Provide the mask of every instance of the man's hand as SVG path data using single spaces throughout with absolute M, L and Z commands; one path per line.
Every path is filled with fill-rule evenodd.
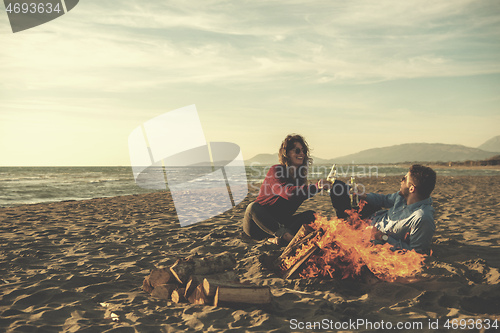
M 386 235 L 386 234 L 376 228 L 376 227 L 370 226 L 366 229 L 371 228 L 371 240 L 375 240 L 384 242 L 387 241 L 383 239 L 383 236 Z

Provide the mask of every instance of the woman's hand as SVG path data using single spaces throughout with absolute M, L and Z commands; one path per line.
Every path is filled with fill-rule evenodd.
M 318 189 L 327 190 L 331 189 L 332 183 L 328 181 L 325 179 L 320 179 L 317 184 Z

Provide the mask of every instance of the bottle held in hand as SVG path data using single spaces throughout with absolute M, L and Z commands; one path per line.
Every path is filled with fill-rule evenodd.
M 351 205 L 352 209 L 358 209 L 359 207 L 359 199 L 357 191 L 357 188 L 354 175 L 351 177 L 350 186 L 350 195 Z
M 333 164 L 333 165 L 330 172 L 327 177 L 327 181 L 331 182 L 333 184 L 337 178 L 337 175 L 336 164 Z

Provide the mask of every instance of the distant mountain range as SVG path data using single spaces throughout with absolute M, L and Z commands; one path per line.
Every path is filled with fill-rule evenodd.
M 353 154 L 338 157 L 331 159 L 324 159 L 313 156 L 315 165 L 326 164 L 348 164 L 353 163 L 357 164 L 378 163 L 430 162 L 444 162 L 455 161 L 478 160 L 487 159 L 495 155 L 500 154 L 500 135 L 489 140 L 477 148 L 468 147 L 461 145 L 456 145 L 436 143 L 410 143 L 378 148 L 369 149 Z M 253 163 L 264 165 L 271 165 L 279 163 L 277 154 L 259 154 L 246 161 L 247 166 Z
M 500 152 L 500 135 L 495 137 L 494 137 L 491 139 L 482 144 L 483 145 L 478 146 L 479 149 L 490 152 Z
M 414 162 L 439 162 L 458 161 L 486 159 L 499 153 L 489 152 L 477 148 L 473 148 L 460 145 L 441 144 L 437 143 L 432 144 L 426 143 L 414 143 L 412 144 L 404 144 L 381 148 L 377 148 L 365 150 L 358 153 L 335 158 L 336 163 L 368 163 L 391 163 Z

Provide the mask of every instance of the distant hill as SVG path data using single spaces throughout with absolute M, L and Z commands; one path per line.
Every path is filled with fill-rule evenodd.
M 443 162 L 473 160 L 485 160 L 499 153 L 486 151 L 476 148 L 468 147 L 460 145 L 455 145 L 435 143 L 410 143 L 380 148 L 375 148 L 362 151 L 357 153 L 326 160 L 327 159 L 314 158 L 314 165 L 335 163 L 340 164 L 348 164 L 353 162 L 357 164 L 376 163 L 392 163 L 415 162 Z M 246 161 L 247 166 L 253 162 L 257 162 L 263 165 L 270 165 L 278 163 L 278 159 L 276 154 L 260 154 Z
M 250 165 L 254 163 L 262 165 L 274 165 L 279 163 L 278 158 L 278 154 L 259 154 L 246 161 L 245 162 L 246 165 Z
M 494 137 L 476 148 L 481 149 L 483 149 L 481 150 L 492 152 L 500 152 L 500 135 L 495 137 Z
M 409 144 L 404 144 L 387 147 L 370 149 L 362 151 L 358 153 L 340 157 L 333 159 L 338 163 L 365 163 L 391 163 L 414 162 L 441 162 L 454 161 L 477 160 L 486 159 L 496 154 L 494 153 L 485 151 L 477 148 L 473 148 L 460 145 L 455 145 L 435 143 L 413 143 Z

